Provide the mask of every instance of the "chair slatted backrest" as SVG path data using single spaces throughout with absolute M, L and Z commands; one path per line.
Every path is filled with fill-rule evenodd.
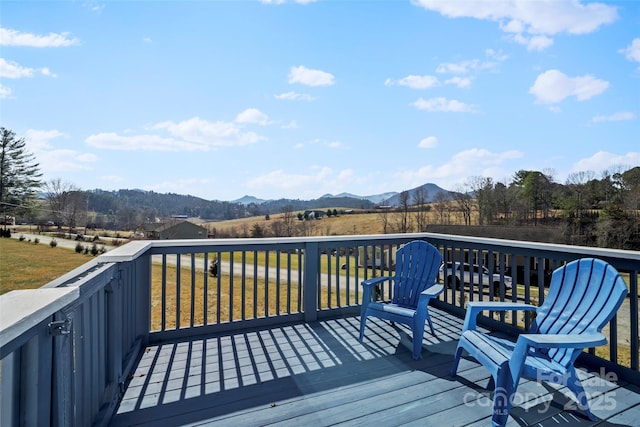
M 556 269 L 553 273 L 548 294 L 543 304 L 538 308 L 535 320 L 531 329 L 531 333 L 552 334 L 575 334 L 600 332 L 611 319 L 620 306 L 628 291 L 624 281 L 613 267 L 602 260 L 591 258 L 583 258 L 569 263 Z M 553 360 L 565 366 L 572 365 L 582 349 L 560 349 L 549 350 L 547 355 Z
M 396 270 L 392 302 L 405 307 L 416 308 L 420 297 L 420 293 L 430 286 L 434 284 L 442 260 L 442 256 L 438 250 L 432 245 L 423 241 L 416 240 L 408 243 L 397 250 L 396 255 Z

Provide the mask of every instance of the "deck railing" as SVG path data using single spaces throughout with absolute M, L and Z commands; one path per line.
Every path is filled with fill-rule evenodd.
M 309 322 L 327 317 L 359 313 L 361 295 L 360 282 L 366 278 L 393 274 L 395 249 L 414 238 L 426 240 L 442 250 L 444 262 L 465 263 L 487 269 L 499 279 L 486 282 L 473 275 L 466 287 L 448 286 L 435 304 L 455 315 L 463 316 L 466 302 L 474 300 L 516 300 L 538 304 L 542 302 L 551 271 L 563 263 L 582 257 L 597 257 L 609 262 L 622 273 L 629 286 L 629 296 L 616 316 L 606 328 L 609 344 L 604 351 L 591 349 L 582 356 L 585 362 L 598 364 L 636 381 L 640 378 L 638 363 L 638 275 L 640 271 L 640 252 L 626 251 L 425 233 L 415 234 L 251 239 L 135 241 L 107 253 L 37 290 L 11 292 L 0 297 L 0 424 L 4 426 L 31 425 L 49 425 L 79 426 L 108 423 L 133 367 L 146 344 L 181 339 L 202 334 L 217 334 L 245 328 L 268 326 L 297 321 Z M 483 319 L 487 325 L 513 332 L 529 327 L 530 319 L 518 317 L 515 313 L 499 314 L 488 313 Z M 380 298 L 390 295 L 389 282 L 380 289 Z M 504 276 L 513 276 L 513 288 L 505 287 Z

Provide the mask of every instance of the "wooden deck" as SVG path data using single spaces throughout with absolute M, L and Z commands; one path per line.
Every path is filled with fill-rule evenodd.
M 490 424 L 492 386 L 488 372 L 471 358 L 462 359 L 458 376 L 450 378 L 449 373 L 462 320 L 431 307 L 430 312 L 438 338 L 426 331 L 421 361 L 411 360 L 410 329 L 373 318 L 369 320 L 364 342 L 357 342 L 359 321 L 357 316 L 214 336 L 150 346 L 144 352 L 110 426 L 267 426 L 325 426 L 329 425 L 370 426 L 414 425 L 419 426 L 481 426 Z M 518 426 L 598 425 L 607 426 L 640 426 L 640 387 L 620 381 L 610 375 L 603 378 L 583 369 L 584 385 L 591 397 L 592 410 L 602 421 L 593 423 L 571 410 L 572 400 L 563 394 L 564 389 L 525 380 L 520 385 L 509 425 Z

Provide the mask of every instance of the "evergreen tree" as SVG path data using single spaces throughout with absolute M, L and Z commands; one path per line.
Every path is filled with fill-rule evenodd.
M 0 208 L 1 220 L 6 223 L 6 217 L 25 213 L 30 207 L 31 202 L 36 199 L 38 190 L 41 186 L 39 165 L 35 160 L 34 155 L 26 150 L 26 143 L 24 138 L 17 138 L 14 132 L 0 126 L 1 143 L 0 160 Z

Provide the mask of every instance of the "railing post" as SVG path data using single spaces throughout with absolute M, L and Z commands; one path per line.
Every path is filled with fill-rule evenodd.
M 0 425 L 5 426 L 12 426 L 19 425 L 19 401 L 20 397 L 16 390 L 20 390 L 20 372 L 21 350 L 19 349 L 2 359 L 2 375 L 0 375 L 0 395 L 2 395 L 2 399 L 0 399 Z
M 151 327 L 151 314 L 150 310 L 151 304 L 151 256 L 148 252 L 143 256 L 130 263 L 134 269 L 133 276 L 135 282 L 129 285 L 135 286 L 135 303 L 137 332 L 137 336 L 142 338 L 142 345 L 146 345 L 149 340 L 149 335 Z
M 47 327 L 41 327 L 36 335 L 23 347 L 21 365 L 20 396 L 20 424 L 24 426 L 40 426 L 49 424 L 51 415 L 52 357 L 53 348 L 52 338 Z
M 52 393 L 52 413 L 51 426 L 71 426 L 75 425 L 74 413 L 75 398 L 73 392 L 74 388 L 73 363 L 73 357 L 72 342 L 73 344 L 72 321 L 73 317 L 62 311 L 54 315 L 54 321 L 49 326 L 50 332 L 53 336 L 53 371 L 52 376 L 53 380 Z
M 304 316 L 305 322 L 311 322 L 317 320 L 318 316 L 318 286 L 320 273 L 318 243 L 313 242 L 306 242 L 304 246 L 304 275 L 303 284 Z
M 112 401 L 107 403 L 107 411 L 111 412 L 116 406 L 123 390 L 125 381 L 122 374 L 123 348 L 121 335 L 124 327 L 123 322 L 123 301 L 121 279 L 121 273 L 119 269 L 105 289 L 106 295 L 107 349 L 106 365 L 108 395 L 112 396 Z

